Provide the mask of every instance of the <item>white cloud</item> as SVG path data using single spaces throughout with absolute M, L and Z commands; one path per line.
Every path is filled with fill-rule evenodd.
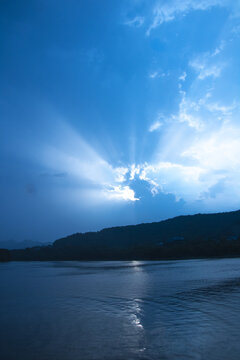
M 135 176 L 139 175 L 140 171 L 140 165 L 132 164 L 130 167 L 130 175 L 129 179 L 132 180 L 136 179 L 135 178 Z
M 226 44 L 226 42 L 222 40 L 220 43 L 221 44 L 217 47 L 216 48 L 211 55 L 212 57 L 216 57 L 214 56 L 218 55 L 223 51 Z
M 160 111 L 157 115 L 155 120 L 151 125 L 148 130 L 150 132 L 152 132 L 158 130 L 163 126 L 163 122 L 165 118 L 161 112 Z
M 149 78 L 152 79 L 159 78 L 163 78 L 169 75 L 169 73 L 167 73 L 159 71 L 154 71 L 149 73 Z
M 156 71 L 151 73 L 150 72 L 149 77 L 153 79 L 157 77 L 159 73 L 157 72 L 159 71 Z
M 168 194 L 170 193 L 175 195 L 177 200 L 180 199 L 191 200 L 198 198 L 202 192 L 205 188 L 205 183 L 201 184 L 200 178 L 204 171 L 204 170 L 197 166 L 189 166 L 171 162 L 161 161 L 160 162 L 151 164 L 147 163 L 143 164 L 140 171 L 139 178 L 141 180 L 143 180 L 149 183 L 151 192 L 153 196 L 161 192 Z
M 134 202 L 138 200 L 140 200 L 139 199 L 135 197 L 135 192 L 128 186 L 124 186 L 118 185 L 120 186 L 113 186 L 109 188 L 104 191 L 107 199 L 112 200 L 119 200 L 130 201 Z
M 179 81 L 180 81 L 184 82 L 186 79 L 187 75 L 188 74 L 184 71 L 182 75 L 179 77 Z
M 137 16 L 132 19 L 125 22 L 124 24 L 132 27 L 137 27 L 137 28 L 141 27 L 144 23 L 145 20 L 144 17 L 140 16 Z
M 185 122 L 191 127 L 199 131 L 200 131 L 203 129 L 204 125 L 200 117 L 195 116 L 190 113 L 186 112 L 185 108 L 184 110 L 180 110 L 179 115 L 177 119 L 177 120 L 181 122 Z
M 219 104 L 218 102 L 211 102 L 206 104 L 207 109 L 212 113 L 220 114 L 220 115 L 225 117 L 227 116 L 231 116 L 234 109 L 235 110 L 237 108 L 237 104 L 235 103 L 232 104 L 227 106 L 223 104 Z
M 149 132 L 152 132 L 158 130 L 161 126 L 162 128 L 163 123 L 158 120 L 152 124 L 149 129 Z
M 114 168 L 115 177 L 115 181 L 118 182 L 122 182 L 126 181 L 126 175 L 129 171 L 129 169 L 125 167 L 117 167 L 119 168 Z
M 223 189 L 226 184 L 226 189 L 221 191 L 218 196 L 214 195 L 215 200 L 218 201 L 218 197 L 221 196 L 226 200 L 226 195 L 229 201 L 233 200 L 228 196 L 237 196 L 240 201 L 239 176 L 240 178 L 240 159 L 238 154 L 240 153 L 240 127 L 229 127 L 224 125 L 222 128 L 208 136 L 204 136 L 199 139 L 195 138 L 191 145 L 184 151 L 180 155 L 178 162 L 168 161 L 162 161 L 150 163 L 147 162 L 138 166 L 139 171 L 137 175 L 140 179 L 149 183 L 152 195 L 162 192 L 168 194 L 170 193 L 175 195 L 176 199 L 183 199 L 188 202 L 192 202 L 197 200 L 208 201 L 213 201 L 213 197 L 211 194 L 215 186 L 216 189 L 220 183 Z
M 182 97 L 179 106 L 179 112 L 171 116 L 171 117 L 175 122 L 186 123 L 189 127 L 194 129 L 199 132 L 204 131 L 209 131 L 209 129 L 215 128 L 227 122 L 231 122 L 233 119 L 238 118 L 240 109 L 239 103 L 235 102 L 226 105 L 226 104 L 219 102 L 211 100 L 211 92 L 206 92 L 205 96 L 199 98 L 187 97 L 185 92 L 181 91 Z
M 186 98 L 186 94 L 182 91 L 182 99 L 179 105 L 179 110 L 178 114 L 172 116 L 173 119 L 181 123 L 187 123 L 189 127 L 193 128 L 198 131 L 202 131 L 204 127 L 204 123 L 199 115 L 199 103 L 193 101 Z
M 175 195 L 177 199 L 183 199 L 188 202 L 192 202 L 198 200 L 209 202 L 227 201 L 232 204 L 240 200 L 240 189 L 239 185 L 240 171 L 240 127 L 237 125 L 231 125 L 227 123 L 223 123 L 217 130 L 214 130 L 210 133 L 202 133 L 202 136 L 193 137 L 191 141 L 182 152 L 180 149 L 179 144 L 175 143 L 175 149 L 174 149 L 176 161 L 157 161 L 145 163 L 140 166 L 140 170 L 138 175 L 140 179 L 148 182 L 153 196 L 159 192 L 170 193 Z M 217 194 L 213 192 L 220 186 L 221 190 Z
M 223 125 L 221 129 L 195 142 L 188 150 L 184 151 L 182 155 L 185 157 L 189 157 L 197 162 L 201 167 L 210 172 L 215 170 L 228 171 L 230 174 L 233 169 L 240 171 L 240 158 L 238 154 L 240 153 L 240 128 L 236 127 L 232 127 L 228 125 Z
M 165 22 L 173 21 L 177 17 L 180 15 L 185 15 L 189 12 L 199 10 L 203 11 L 216 6 L 223 6 L 228 5 L 229 1 L 221 0 L 180 0 L 182 1 L 176 0 L 170 0 L 166 1 L 158 1 L 153 11 L 153 18 L 152 22 L 147 31 L 147 36 L 149 36 L 152 30 L 158 27 Z
M 190 62 L 190 66 L 197 72 L 199 81 L 200 80 L 204 80 L 206 78 L 211 77 L 216 78 L 220 76 L 223 68 L 223 64 L 212 64 L 207 60 L 209 60 L 207 55 L 205 54 L 204 56 L 195 58 L 195 59 Z

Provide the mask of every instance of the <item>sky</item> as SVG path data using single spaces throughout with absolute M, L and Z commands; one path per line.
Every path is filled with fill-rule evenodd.
M 157 221 L 184 214 L 205 213 L 235 210 L 240 207 L 240 0 L 44 0 L 1 0 L 0 7 L 0 200 L 0 240 L 28 240 L 48 242 L 75 232 L 94 231 L 106 227 Z

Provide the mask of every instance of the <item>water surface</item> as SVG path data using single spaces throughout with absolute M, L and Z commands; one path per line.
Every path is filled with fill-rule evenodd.
M 0 264 L 0 358 L 6 360 L 117 360 L 154 359 L 185 360 L 189 359 L 218 360 L 240 360 L 240 259 L 214 260 L 163 261 L 81 262 L 13 262 Z

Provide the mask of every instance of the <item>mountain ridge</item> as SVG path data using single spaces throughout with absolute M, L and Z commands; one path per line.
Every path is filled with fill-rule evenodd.
M 240 256 L 240 209 L 236 211 L 206 214 L 182 215 L 172 218 L 156 222 L 122 226 L 107 228 L 94 232 L 77 233 L 55 240 L 52 245 L 42 246 L 37 246 L 32 248 L 9 250 L 11 260 L 126 260 L 147 259 L 151 260 L 162 259 L 173 259 L 209 257 Z

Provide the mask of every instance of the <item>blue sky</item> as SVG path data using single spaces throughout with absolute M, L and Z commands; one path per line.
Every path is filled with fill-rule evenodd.
M 4 240 L 33 240 L 50 241 L 74 232 L 96 230 L 105 227 L 155 221 L 182 214 L 235 210 L 240 208 L 240 56 L 240 2 L 236 0 L 131 0 L 125 1 L 99 0 L 79 1 L 48 0 L 4 1 L 0 3 L 1 48 L 0 67 L 1 71 L 0 94 L 0 159 L 1 163 L 0 182 L 0 238 Z

